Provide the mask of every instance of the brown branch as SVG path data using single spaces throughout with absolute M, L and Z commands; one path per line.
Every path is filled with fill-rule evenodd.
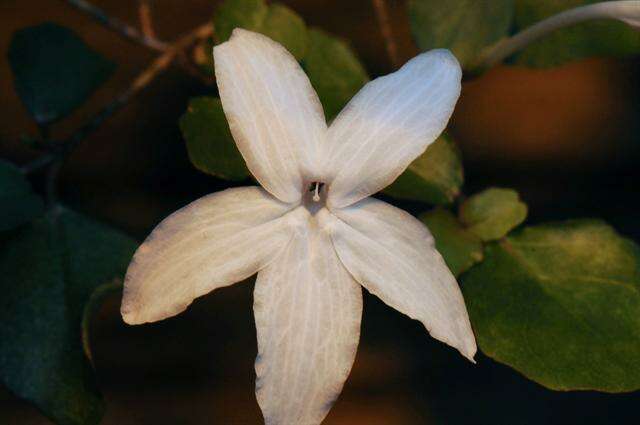
M 168 44 L 157 39 L 143 34 L 135 28 L 116 18 L 108 16 L 104 11 L 84 0 L 64 0 L 69 4 L 79 10 L 89 15 L 103 25 L 107 27 L 126 39 L 131 40 L 137 43 L 158 51 L 163 51 L 168 49 Z
M 129 87 L 112 101 L 106 105 L 87 122 L 79 128 L 68 138 L 64 141 L 59 143 L 47 143 L 48 152 L 21 167 L 22 174 L 28 174 L 46 166 L 50 167 L 47 177 L 46 190 L 49 197 L 55 202 L 57 177 L 63 159 L 79 145 L 86 137 L 99 128 L 101 124 L 127 104 L 129 100 L 151 83 L 159 74 L 165 70 L 178 58 L 184 58 L 186 49 L 198 41 L 207 39 L 213 35 L 213 24 L 205 23 L 194 30 L 181 37 L 173 43 L 133 80 Z M 48 137 L 48 133 L 44 132 L 42 137 Z
M 176 42 L 172 43 L 168 49 L 154 60 L 148 67 L 135 78 L 129 87 L 112 101 L 100 110 L 92 119 L 73 133 L 65 143 L 65 151 L 70 152 L 83 140 L 100 126 L 103 122 L 128 103 L 131 98 L 137 94 L 159 75 L 163 71 L 169 67 L 179 55 L 183 51 L 195 42 L 205 39 L 213 34 L 213 27 L 211 23 L 206 23 L 178 39 Z
M 400 66 L 400 62 L 396 40 L 394 38 L 387 6 L 385 0 L 372 0 L 373 5 L 384 42 L 386 50 L 392 65 L 396 68 Z
M 146 37 L 155 39 L 156 38 L 151 12 L 151 8 L 149 0 L 138 0 L 139 5 L 138 8 L 138 14 L 142 31 L 142 32 Z

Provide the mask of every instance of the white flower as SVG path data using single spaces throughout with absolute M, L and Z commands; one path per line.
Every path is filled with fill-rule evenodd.
M 430 232 L 411 215 L 384 202 L 368 197 L 391 183 L 444 130 L 460 93 L 461 71 L 457 60 L 446 50 L 435 50 L 415 57 L 396 72 L 367 83 L 328 128 L 318 97 L 296 60 L 281 45 L 260 34 L 236 28 L 230 40 L 214 48 L 216 78 L 225 114 L 236 142 L 248 166 L 262 187 L 246 187 L 226 190 L 199 199 L 165 219 L 140 246 L 127 272 L 122 307 L 123 320 L 131 324 L 157 321 L 180 313 L 198 296 L 258 274 L 254 292 L 254 309 L 258 343 L 256 395 L 267 424 L 320 424 L 339 394 L 352 366 L 359 339 L 362 305 L 361 285 L 395 309 L 423 323 L 432 336 L 456 348 L 472 361 L 477 348 L 459 286 L 436 249 Z

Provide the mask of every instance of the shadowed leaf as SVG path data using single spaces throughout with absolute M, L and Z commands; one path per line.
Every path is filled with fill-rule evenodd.
M 214 16 L 214 23 L 218 40 L 223 42 L 229 39 L 234 28 L 241 28 L 261 33 L 283 45 L 297 60 L 301 60 L 307 51 L 308 41 L 307 27 L 302 18 L 291 9 L 284 5 L 277 3 L 269 5 L 263 0 L 226 0 L 220 6 Z
M 410 0 L 408 4 L 411 29 L 414 38 L 419 48 L 424 51 L 436 48 L 446 48 L 452 51 L 466 70 L 472 65 L 484 47 L 488 47 L 507 35 L 513 18 L 513 0 L 445 0 Z
M 460 153 L 452 140 L 448 136 L 443 134 L 433 143 L 427 149 L 423 154 L 413 161 L 399 178 L 385 189 L 384 193 L 396 198 L 420 201 L 435 205 L 449 204 L 453 202 L 459 194 L 463 179 L 463 168 Z
M 84 306 L 93 291 L 98 285 L 123 275 L 137 245 L 134 241 L 115 230 L 66 209 L 60 208 L 38 220 L 6 241 L 0 249 L 0 289 L 3 295 L 0 299 L 0 340 L 4 342 L 0 347 L 0 378 L 3 384 L 18 396 L 33 403 L 54 422 L 63 425 L 79 425 L 98 424 L 104 409 L 102 398 L 97 390 L 91 366 L 83 351 L 81 325 Z
M 189 157 L 194 166 L 203 172 L 223 178 L 234 180 L 240 180 L 249 176 L 249 172 L 242 157 L 235 144 L 223 111 L 220 99 L 212 97 L 199 97 L 190 99 L 189 108 L 180 119 L 180 128 L 186 141 Z
M 32 192 L 31 186 L 17 167 L 5 161 L 0 160 L 0 231 L 6 231 L 28 222 L 43 213 L 44 206 L 41 198 Z
M 46 23 L 17 31 L 13 36 L 9 48 L 9 61 L 13 74 L 16 91 L 29 112 L 39 124 L 47 124 L 63 118 L 83 103 L 113 72 L 115 65 L 87 46 L 73 31 L 52 23 Z
M 318 94 L 324 108 L 326 118 L 330 121 L 362 87 L 368 80 L 367 73 L 354 52 L 345 42 L 318 29 L 309 29 L 310 45 L 303 62 L 304 67 L 311 82 Z
M 426 225 L 434 237 L 436 244 L 436 248 L 444 258 L 447 265 L 451 271 L 456 277 L 463 273 L 476 263 L 482 261 L 483 255 L 483 248 L 481 240 L 471 233 L 464 229 L 455 216 L 449 211 L 441 208 L 437 208 L 419 216 L 420 220 Z

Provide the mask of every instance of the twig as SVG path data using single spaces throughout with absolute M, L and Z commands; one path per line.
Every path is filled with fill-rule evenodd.
M 57 177 L 64 157 L 72 151 L 89 135 L 97 129 L 106 120 L 125 105 L 134 96 L 143 89 L 160 73 L 166 69 L 179 57 L 184 56 L 184 50 L 197 41 L 213 36 L 213 24 L 205 23 L 172 43 L 142 72 L 136 77 L 128 88 L 94 115 L 90 120 L 79 128 L 66 140 L 57 144 L 47 143 L 49 152 L 21 167 L 22 174 L 28 174 L 46 166 L 50 166 L 46 180 L 46 192 L 51 204 L 55 204 Z M 41 127 L 41 137 L 48 139 L 48 128 Z
M 31 173 L 43 167 L 48 165 L 57 159 L 58 155 L 52 153 L 43 155 L 28 163 L 20 167 L 21 172 L 26 175 Z
M 533 25 L 517 34 L 498 43 L 481 56 L 472 74 L 482 72 L 501 62 L 508 57 L 535 41 L 558 29 L 576 24 L 584 21 L 598 19 L 614 19 L 622 21 L 635 28 L 640 30 L 640 0 L 624 0 L 622 1 L 607 1 L 571 9 L 550 17 Z
M 57 205 L 58 196 L 57 195 L 57 186 L 58 178 L 62 164 L 62 160 L 58 159 L 59 160 L 52 161 L 49 166 L 46 178 L 46 185 L 45 189 L 46 193 L 46 202 L 49 207 Z
M 150 4 L 148 0 L 138 0 L 139 5 L 138 8 L 138 12 L 142 33 L 147 37 L 151 38 L 156 39 L 151 12 Z
M 105 12 L 84 0 L 64 0 L 69 4 L 89 15 L 99 22 L 117 33 L 123 37 L 158 51 L 163 51 L 169 48 L 168 44 L 159 40 L 154 37 L 150 37 L 141 33 L 135 28 L 116 18 L 109 17 Z
M 183 50 L 198 40 L 204 39 L 212 35 L 213 31 L 213 27 L 211 23 L 206 23 L 180 38 L 175 42 L 163 53 L 150 64 L 143 72 L 138 75 L 127 89 L 119 95 L 110 103 L 105 106 L 88 122 L 73 133 L 65 143 L 65 151 L 69 152 L 75 148 L 79 143 L 95 130 L 108 118 L 125 105 L 134 96 L 144 88 L 160 73 L 169 67 L 169 66 Z
M 373 5 L 384 42 L 387 53 L 391 62 L 394 67 L 398 67 L 400 63 L 396 41 L 393 35 L 392 28 L 385 0 L 372 0 Z

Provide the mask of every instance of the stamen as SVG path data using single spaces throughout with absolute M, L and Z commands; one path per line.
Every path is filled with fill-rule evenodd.
M 319 187 L 320 183 L 319 182 L 315 182 L 315 192 L 313 197 L 313 201 L 315 202 L 319 202 L 320 200 L 319 191 Z

